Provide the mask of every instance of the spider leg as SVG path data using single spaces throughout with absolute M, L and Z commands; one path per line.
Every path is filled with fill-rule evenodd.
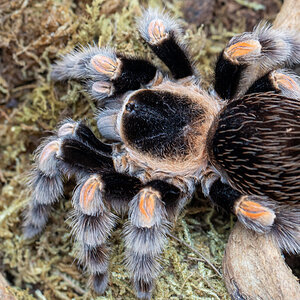
M 50 176 L 37 169 L 33 173 L 31 177 L 31 185 L 33 190 L 30 201 L 24 214 L 23 234 L 25 238 L 31 238 L 35 236 L 41 232 L 44 228 L 48 220 L 51 210 L 52 205 L 62 196 L 63 192 L 63 187 L 62 176 L 60 170 Z
M 288 205 L 280 205 L 268 197 L 259 195 L 243 195 L 227 184 L 222 182 L 219 176 L 213 173 L 208 171 L 201 180 L 201 183 L 204 194 L 206 196 L 215 204 L 223 208 L 227 211 L 232 211 L 237 217 L 240 222 L 248 228 L 260 233 L 271 233 L 282 250 L 283 249 L 290 253 L 300 253 L 300 229 L 299 225 L 300 205 L 298 204 L 294 205 L 292 210 Z
M 104 156 L 110 157 L 111 155 L 112 149 L 110 145 L 102 143 L 99 139 L 98 140 L 88 126 L 85 125 L 84 122 L 76 122 L 70 119 L 66 119 L 68 120 L 63 121 L 60 126 L 58 132 L 58 137 L 62 136 L 71 135 L 76 136 L 76 138 L 82 142 L 83 142 L 100 153 Z
M 221 179 L 214 175 L 210 174 L 207 178 L 202 180 L 204 194 L 210 198 L 214 204 L 216 204 L 221 207 L 228 211 L 233 211 L 240 221 L 247 227 L 258 232 L 264 233 L 270 231 L 275 219 L 275 214 L 271 206 L 270 208 L 267 199 L 269 197 L 257 196 L 243 195 L 237 191 L 231 188 L 228 184 L 222 183 Z
M 117 53 L 109 48 L 100 48 L 96 46 L 83 47 L 80 51 L 74 51 L 66 55 L 52 67 L 52 77 L 54 80 L 77 79 L 86 81 L 87 90 L 95 99 L 100 100 L 107 98 L 112 99 L 116 102 L 116 97 L 125 93 L 131 90 L 136 90 L 144 86 L 151 85 L 153 81 L 160 80 L 162 76 L 155 66 L 146 60 L 137 58 L 130 57 Z
M 91 172 L 107 170 L 113 169 L 113 163 L 110 157 L 111 150 L 109 146 L 101 143 L 83 123 L 70 120 L 63 122 L 55 135 L 48 138 L 41 144 L 37 151 L 36 158 L 36 166 L 32 174 L 30 182 L 32 190 L 31 200 L 25 212 L 24 231 L 24 236 L 29 239 L 42 231 L 47 221 L 50 214 L 52 205 L 63 195 L 63 176 L 69 177 L 75 175 L 79 178 Z M 80 138 L 84 138 L 84 143 Z M 97 150 L 91 146 L 97 147 Z
M 151 9 L 147 10 L 139 21 L 139 30 L 142 37 L 147 43 L 155 54 L 166 64 L 175 79 L 179 79 L 194 75 L 195 71 L 191 64 L 189 56 L 182 42 L 180 42 L 180 28 L 178 24 L 166 14 L 163 14 L 157 10 Z
M 88 270 L 90 274 L 90 283 L 93 288 L 98 294 L 102 294 L 105 290 L 108 280 L 109 250 L 107 244 L 107 240 L 116 222 L 116 216 L 110 211 L 113 209 L 118 212 L 123 214 L 128 208 L 128 204 L 134 195 L 140 188 L 141 184 L 138 179 L 122 174 L 114 172 L 105 172 L 101 174 L 92 174 L 83 178 L 80 182 L 73 196 L 73 205 L 75 209 L 73 216 L 72 231 L 80 247 L 80 261 Z
M 273 91 L 274 92 L 279 93 L 287 97 L 296 99 L 300 99 L 300 78 L 296 74 L 291 71 L 286 70 L 282 69 L 280 69 L 273 71 L 269 72 L 254 82 L 251 87 L 247 90 L 245 94 L 258 93 Z
M 222 99 L 231 99 L 244 95 L 254 82 L 273 70 L 283 66 L 296 64 L 300 62 L 300 39 L 296 32 L 275 29 L 268 25 L 263 25 L 255 28 L 253 32 L 247 32 L 237 36 L 233 37 L 225 48 L 221 53 L 217 61 L 215 69 L 215 89 Z
M 139 299 L 150 299 L 154 284 L 154 280 L 158 275 L 161 268 L 160 256 L 166 243 L 168 233 L 172 218 L 172 213 L 180 195 L 179 189 L 172 185 L 162 181 L 158 180 L 147 183 L 136 195 L 129 204 L 129 221 L 124 229 L 124 235 L 126 251 L 126 261 L 128 268 L 132 275 L 134 285 Z

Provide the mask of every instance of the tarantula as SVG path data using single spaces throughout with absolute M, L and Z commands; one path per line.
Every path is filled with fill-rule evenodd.
M 63 179 L 75 175 L 78 183 L 72 201 L 74 208 L 72 230 L 81 249 L 80 260 L 90 271 L 92 288 L 100 294 L 105 291 L 108 281 L 109 250 L 106 243 L 116 223 L 116 215 L 128 214 L 129 221 L 125 224 L 124 233 L 127 266 L 131 273 L 138 298 L 149 299 L 160 269 L 159 258 L 164 248 L 170 226 L 191 198 L 196 186 L 201 183 L 204 193 L 213 203 L 233 212 L 246 227 L 261 233 L 272 235 L 284 251 L 300 253 L 300 100 L 300 82 L 297 75 L 277 67 L 300 63 L 300 38 L 292 32 L 275 29 L 268 25 L 260 25 L 252 32 L 247 32 L 233 38 L 219 56 L 216 64 L 214 90 L 209 93 L 202 89 L 200 79 L 180 38 L 180 27 L 167 15 L 154 10 L 147 10 L 139 22 L 139 30 L 142 37 L 152 50 L 165 64 L 172 74 L 170 78 L 147 60 L 116 53 L 111 49 L 90 46 L 66 55 L 53 67 L 52 76 L 54 80 L 78 79 L 86 82 L 87 89 L 98 102 L 100 108 L 96 116 L 99 132 L 110 144 L 101 142 L 82 121 L 65 120 L 59 126 L 55 134 L 44 141 L 37 151 L 35 169 L 31 180 L 32 188 L 32 198 L 27 208 L 24 229 L 25 236 L 29 239 L 42 231 L 47 221 L 52 205 L 63 195 Z

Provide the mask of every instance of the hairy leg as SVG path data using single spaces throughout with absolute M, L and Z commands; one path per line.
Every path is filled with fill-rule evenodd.
M 142 186 L 141 182 L 136 178 L 114 172 L 105 172 L 101 174 L 92 174 L 83 178 L 80 182 L 73 196 L 73 205 L 75 209 L 73 216 L 72 231 L 81 249 L 79 255 L 80 262 L 87 268 L 90 275 L 90 284 L 97 294 L 101 294 L 105 291 L 108 281 L 109 249 L 107 245 L 107 241 L 114 226 L 117 218 L 111 211 L 112 209 L 120 214 L 124 214 L 128 209 L 128 204 L 132 198 Z
M 156 10 L 148 9 L 139 21 L 139 30 L 142 37 L 148 44 L 153 51 L 167 66 L 175 79 L 179 79 L 194 75 L 195 71 L 191 64 L 189 56 L 185 48 L 186 48 L 180 40 L 181 31 L 178 24 L 166 14 L 163 14 Z
M 160 257 L 166 243 L 169 228 L 173 219 L 174 207 L 179 204 L 180 194 L 179 189 L 172 185 L 162 181 L 158 180 L 147 183 L 129 203 L 129 220 L 124 229 L 124 235 L 126 250 L 126 260 L 127 266 L 132 275 L 134 285 L 139 299 L 150 299 L 152 291 L 154 287 L 154 280 L 158 275 L 161 268 Z
M 112 159 L 110 158 L 111 148 L 105 144 L 101 143 L 83 123 L 67 120 L 60 125 L 55 135 L 48 138 L 41 144 L 36 153 L 36 166 L 32 173 L 30 183 L 32 191 L 31 198 L 25 213 L 24 232 L 25 237 L 30 238 L 41 232 L 46 224 L 53 204 L 63 195 L 63 177 L 68 177 L 75 175 L 79 178 L 94 171 L 100 171 L 113 169 Z
M 258 93 L 267 92 L 272 91 L 283 95 L 290 98 L 299 99 L 300 97 L 300 80 L 298 76 L 291 71 L 289 71 L 282 69 L 277 69 L 279 70 L 272 71 L 268 73 L 254 82 L 251 87 L 247 90 L 245 94 Z
M 299 224 L 300 208 L 299 202 L 293 205 L 281 204 L 265 196 L 251 195 L 243 195 L 227 184 L 222 182 L 219 176 L 209 169 L 202 178 L 201 183 L 204 194 L 206 196 L 215 204 L 223 208 L 227 211 L 233 212 L 241 223 L 249 229 L 262 233 L 271 233 L 282 250 L 292 253 L 300 253 L 300 228 Z
M 96 46 L 87 46 L 78 51 L 74 51 L 64 56 L 62 60 L 53 65 L 52 78 L 56 80 L 74 79 L 85 80 L 87 83 L 87 90 L 95 99 L 100 100 L 106 99 L 105 101 L 111 100 L 116 101 L 117 97 L 131 90 L 136 90 L 144 86 L 150 85 L 159 77 L 159 73 L 154 65 L 146 60 L 132 57 L 126 57 L 125 55 L 117 53 L 113 50 L 109 48 L 100 48 Z
M 255 28 L 253 32 L 247 32 L 237 36 L 233 37 L 225 48 L 221 53 L 217 61 L 215 71 L 215 89 L 221 98 L 226 99 L 232 99 L 244 95 L 253 84 L 257 80 L 261 78 L 271 71 L 282 66 L 292 65 L 300 62 L 300 40 L 298 34 L 291 31 L 286 31 L 275 29 L 268 25 L 261 25 Z

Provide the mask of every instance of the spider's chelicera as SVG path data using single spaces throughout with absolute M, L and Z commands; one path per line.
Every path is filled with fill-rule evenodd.
M 201 88 L 200 79 L 185 48 L 180 41 L 179 25 L 166 15 L 149 9 L 139 21 L 139 29 L 142 37 L 154 52 L 168 67 L 172 76 L 168 78 L 149 61 L 119 54 L 108 48 L 87 47 L 67 55 L 53 67 L 52 77 L 56 80 L 76 79 L 84 80 L 91 95 L 98 100 L 100 109 L 96 116 L 98 128 L 101 134 L 110 144 L 102 143 L 83 122 L 68 119 L 61 123 L 54 135 L 46 139 L 37 151 L 36 166 L 32 179 L 32 199 L 27 207 L 24 234 L 29 238 L 41 232 L 47 222 L 51 207 L 63 194 L 63 179 L 75 174 L 78 184 L 72 199 L 74 209 L 72 229 L 81 249 L 80 258 L 91 274 L 91 284 L 96 293 L 103 293 L 108 283 L 109 252 L 106 243 L 116 223 L 116 215 L 128 213 L 128 219 L 123 232 L 126 250 L 126 260 L 139 298 L 150 298 L 156 278 L 160 270 L 159 258 L 164 248 L 170 226 L 191 198 L 197 184 L 201 184 L 204 194 L 216 204 L 234 213 L 245 226 L 258 232 L 272 235 L 284 251 L 300 253 L 300 99 L 299 78 L 291 72 L 277 68 L 300 62 L 300 38 L 290 31 L 281 31 L 265 25 L 257 27 L 254 31 L 233 37 L 216 62 L 214 92 L 210 94 Z

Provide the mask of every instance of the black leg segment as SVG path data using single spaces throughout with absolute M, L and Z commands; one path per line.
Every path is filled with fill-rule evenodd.
M 139 28 L 141 36 L 148 44 L 153 51 L 167 66 L 175 79 L 185 78 L 194 74 L 194 70 L 184 46 L 180 42 L 178 39 L 180 32 L 179 26 L 168 15 L 159 13 L 158 11 L 152 10 L 148 10 L 143 16 L 139 23 Z
M 232 99 L 236 93 L 240 82 L 241 76 L 246 67 L 246 65 L 232 63 L 231 61 L 224 58 L 224 51 L 222 51 L 218 58 L 215 69 L 215 80 L 214 87 L 216 91 L 222 99 Z

